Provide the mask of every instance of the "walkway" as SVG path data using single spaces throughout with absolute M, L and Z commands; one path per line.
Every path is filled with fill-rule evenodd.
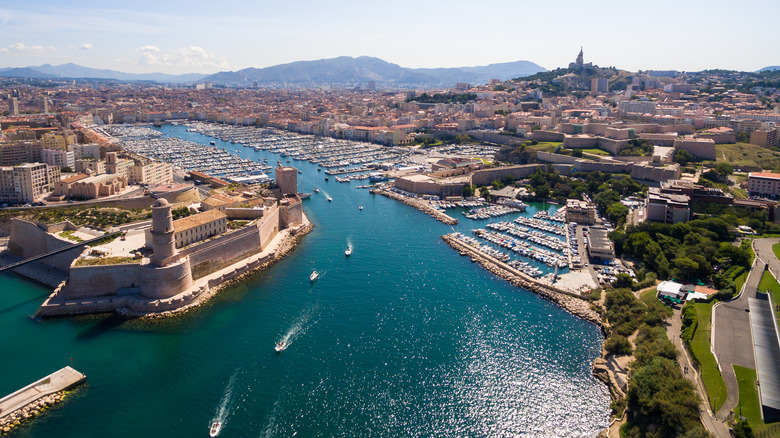
M 727 426 L 713 415 L 708 406 L 706 390 L 681 339 L 681 309 L 675 308 L 672 317 L 665 322 L 665 326 L 667 334 L 670 340 L 681 353 L 678 357 L 678 362 L 687 379 L 691 381 L 701 398 L 701 402 L 699 406 L 701 419 L 705 427 L 711 434 L 717 438 L 731 438 Z
M 80 383 L 86 379 L 85 375 L 68 366 L 67 366 L 43 378 L 22 388 L 7 396 L 0 399 L 0 419 L 27 405 L 43 397 L 69 388 Z

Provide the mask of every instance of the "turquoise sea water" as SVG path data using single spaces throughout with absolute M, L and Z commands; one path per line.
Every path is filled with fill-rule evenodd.
M 337 183 L 308 162 L 294 161 L 306 192 L 318 186 L 322 192 L 303 202 L 305 211 L 316 227 L 286 259 L 242 284 L 222 292 L 215 300 L 183 317 L 163 322 L 126 321 L 113 317 L 84 317 L 38 321 L 30 318 L 50 290 L 10 274 L 0 276 L 0 367 L 3 371 L 0 392 L 4 395 L 71 362 L 88 376 L 88 383 L 60 406 L 21 429 L 16 437 L 150 436 L 206 436 L 213 417 L 223 418 L 222 437 L 261 437 L 554 436 L 593 436 L 608 423 L 609 402 L 607 389 L 590 375 L 590 363 L 599 353 L 603 339 L 596 327 L 580 320 L 535 295 L 495 278 L 446 245 L 439 237 L 451 228 L 399 202 L 353 188 L 366 182 Z M 279 157 L 217 140 L 217 145 L 255 159 L 267 156 L 272 165 Z M 165 126 L 162 130 L 205 144 L 212 138 L 186 132 L 184 127 Z M 278 355 L 272 347 L 280 339 L 289 338 L 289 347 Z M 461 230 L 485 226 L 459 216 Z M 308 278 L 314 268 L 322 277 L 312 285 Z M 354 248 L 351 258 L 343 255 L 348 243 Z

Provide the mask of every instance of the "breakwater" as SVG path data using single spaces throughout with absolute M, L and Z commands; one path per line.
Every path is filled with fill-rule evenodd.
M 563 309 L 585 320 L 601 326 L 603 322 L 600 315 L 590 307 L 589 303 L 578 295 L 541 282 L 506 264 L 449 235 L 443 235 L 442 239 L 449 245 L 464 255 L 470 256 L 472 260 L 478 263 L 484 268 L 495 275 L 508 281 L 514 285 L 538 294 L 548 299 Z
M 66 390 L 78 385 L 86 380 L 86 376 L 70 367 L 65 367 L 0 399 L 0 434 L 5 434 L 34 418 L 48 408 L 62 401 L 66 396 Z
M 421 211 L 441 222 L 448 225 L 454 225 L 458 224 L 458 220 L 437 209 L 430 205 L 428 201 L 420 199 L 407 197 L 382 188 L 375 188 L 370 191 L 373 194 L 379 194 L 395 200 L 400 201 Z

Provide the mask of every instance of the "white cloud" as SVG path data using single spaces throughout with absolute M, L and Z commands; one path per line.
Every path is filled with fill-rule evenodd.
M 200 47 L 194 46 L 164 52 L 155 46 L 143 46 L 134 50 L 141 53 L 141 59 L 138 61 L 139 65 L 159 66 L 171 66 L 195 68 L 214 68 L 227 69 L 231 68 L 230 64 L 226 61 L 224 57 L 213 54 Z
M 48 52 L 55 51 L 55 48 L 51 46 L 45 46 L 47 47 L 36 45 L 28 46 L 20 42 L 11 45 L 5 48 L 0 49 L 0 53 L 10 53 L 31 56 L 42 56 Z
M 88 51 L 93 49 L 93 45 L 90 43 L 84 43 L 79 46 L 79 50 L 84 50 Z

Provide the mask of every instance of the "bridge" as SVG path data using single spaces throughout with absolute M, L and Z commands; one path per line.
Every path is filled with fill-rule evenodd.
M 50 252 L 35 256 L 4 266 L 0 268 L 0 272 L 17 268 L 24 265 L 58 254 L 80 247 L 94 243 L 106 238 L 122 234 L 122 230 L 117 232 L 109 233 L 68 246 L 51 251 Z

